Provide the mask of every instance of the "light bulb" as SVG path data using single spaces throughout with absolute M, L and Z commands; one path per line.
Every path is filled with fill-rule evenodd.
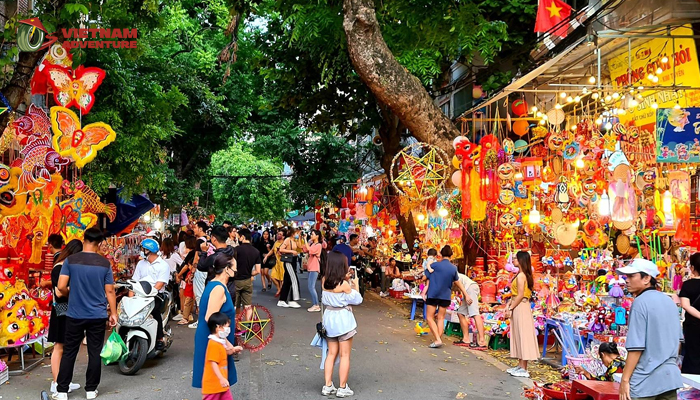
M 533 106 L 531 109 L 533 113 L 537 112 L 538 110 L 537 106 Z
M 629 92 L 630 94 L 634 94 L 635 92 L 635 91 L 632 87 Z
M 605 129 L 608 130 L 612 129 L 612 124 L 611 122 L 607 122 L 605 125 Z
M 665 64 L 668 63 L 669 60 L 667 56 L 663 56 L 661 60 L 661 62 Z
M 643 100 L 644 98 L 642 94 L 638 94 L 637 97 L 639 100 Z
M 572 125 L 570 129 L 573 131 L 576 131 L 577 127 L 577 125 L 573 124 L 575 125 Z
M 422 221 L 421 222 L 425 220 L 425 218 L 426 218 L 424 214 L 420 213 L 417 216 L 418 221 Z
M 676 103 L 673 108 L 676 109 L 680 109 L 681 107 L 679 103 Z
M 546 121 L 547 119 L 548 121 L 548 116 L 545 114 L 546 115 L 542 115 L 542 119 Z
M 658 104 L 655 102 L 651 104 L 651 108 L 654 109 L 658 109 Z
M 653 82 L 656 83 L 660 82 L 659 81 L 659 80 L 658 76 L 654 76 L 653 78 Z
M 155 230 L 160 230 L 162 228 L 162 224 L 161 221 L 157 220 L 153 223 L 153 225 Z
M 578 103 L 578 101 L 579 103 L 581 99 L 580 96 L 576 96 L 574 99 L 574 101 Z
M 643 86 L 639 86 L 638 89 L 640 91 L 641 91 L 645 88 Z
M 617 109 L 617 114 L 620 115 L 624 115 L 626 114 L 626 110 L 622 109 Z
M 637 107 L 638 105 L 638 103 L 636 99 L 632 98 L 629 103 L 629 106 L 632 107 Z
M 556 109 L 561 109 L 562 107 L 562 105 L 558 103 L 556 103 L 555 106 Z
M 438 212 L 439 216 L 443 218 L 448 216 L 449 213 L 447 209 L 443 207 Z
M 614 99 L 618 99 L 620 96 L 620 94 L 616 92 L 615 91 L 612 95 L 613 100 Z
M 613 99 L 612 98 L 610 95 L 606 95 L 605 97 L 605 101 L 608 102 L 609 102 Z
M 607 193 L 608 192 L 604 192 L 601 197 L 598 204 L 598 210 L 600 215 L 603 216 L 609 216 L 610 214 L 610 199 Z
M 535 114 L 537 118 L 541 117 L 543 115 L 541 111 L 540 113 L 539 111 Z
M 560 95 L 561 98 L 566 98 L 567 96 L 568 95 L 564 92 L 561 92 Z
M 589 91 L 588 89 L 584 87 L 582 90 L 582 92 L 585 96 L 586 93 L 587 95 Z
M 601 118 L 597 118 L 599 119 L 595 119 L 597 120 L 595 121 L 597 125 L 601 125 L 603 121 L 602 120 Z
M 597 93 L 593 93 L 591 96 L 594 100 L 599 98 L 599 94 L 596 92 Z
M 596 78 L 593 76 L 589 77 L 589 80 L 588 80 L 590 84 L 594 84 L 596 82 Z
M 545 119 L 539 121 L 540 126 L 541 125 L 543 125 L 547 122 L 544 120 Z
M 581 156 L 576 160 L 575 165 L 576 167 L 580 169 L 584 168 L 585 164 Z
M 662 68 L 658 67 L 660 68 L 657 68 L 656 72 L 657 74 L 661 74 L 663 72 Z
M 145 214 L 143 219 L 144 219 L 145 222 L 150 222 L 151 218 L 150 214 Z
M 570 102 L 569 103 L 573 101 L 573 97 L 572 96 L 568 96 L 566 100 L 568 101 L 566 102 Z
M 533 207 L 529 214 L 529 223 L 532 224 L 539 224 L 540 222 L 540 214 L 539 212 L 535 207 L 533 203 Z
M 651 73 L 650 72 L 647 76 L 647 79 L 653 81 L 654 75 Z

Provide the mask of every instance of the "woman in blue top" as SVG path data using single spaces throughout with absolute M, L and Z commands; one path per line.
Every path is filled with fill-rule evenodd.
M 199 319 L 206 322 L 213 313 L 220 312 L 226 314 L 231 320 L 235 320 L 235 309 L 226 285 L 236 272 L 236 260 L 229 255 L 221 253 L 215 257 L 214 268 L 215 277 L 207 284 L 201 297 Z M 195 335 L 195 342 L 192 387 L 201 388 L 203 375 L 206 351 L 210 333 L 207 323 L 198 325 Z M 228 381 L 232 387 L 237 381 L 237 374 L 233 358 L 233 354 L 240 352 L 243 348 L 231 346 L 235 336 L 235 330 L 231 329 L 226 347 L 228 358 Z
M 347 384 L 350 366 L 350 360 L 353 338 L 356 333 L 357 324 L 351 306 L 361 304 L 363 299 L 357 290 L 358 286 L 357 276 L 350 274 L 346 256 L 338 251 L 334 250 L 329 253 L 323 282 L 322 303 L 326 307 L 323 317 L 323 325 L 326 331 L 328 346 L 328 353 L 325 361 L 324 370 L 325 384 L 322 390 L 322 394 L 327 396 L 333 394 L 340 398 L 353 396 L 354 393 Z M 335 388 L 332 379 L 334 365 L 339 352 L 340 356 L 339 376 L 340 380 L 339 388 Z

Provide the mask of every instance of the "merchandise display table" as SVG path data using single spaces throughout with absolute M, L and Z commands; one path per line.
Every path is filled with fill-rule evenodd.
M 572 384 L 572 390 L 578 390 L 587 394 L 593 398 L 593 400 L 619 400 L 619 383 L 602 381 L 588 380 L 575 380 Z
M 681 374 L 683 383 L 692 387 L 696 389 L 700 389 L 700 375 L 688 374 Z

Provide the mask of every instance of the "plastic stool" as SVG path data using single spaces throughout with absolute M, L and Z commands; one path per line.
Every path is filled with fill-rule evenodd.
M 419 301 L 423 303 L 423 319 L 425 319 L 427 314 L 427 306 L 426 302 L 421 299 L 414 299 L 416 298 L 412 299 L 412 303 L 410 316 L 410 320 L 414 320 L 415 318 L 416 311 L 417 307 L 417 302 L 420 302 Z

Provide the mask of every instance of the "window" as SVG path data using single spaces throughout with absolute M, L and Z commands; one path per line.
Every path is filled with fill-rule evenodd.
M 469 85 L 465 87 L 454 93 L 453 98 L 453 107 L 452 105 L 453 118 L 458 117 L 468 109 L 472 102 L 471 86 Z
M 452 118 L 452 115 L 450 115 L 450 101 L 448 101 L 444 103 L 444 104 L 440 106 L 441 110 L 448 118 Z

